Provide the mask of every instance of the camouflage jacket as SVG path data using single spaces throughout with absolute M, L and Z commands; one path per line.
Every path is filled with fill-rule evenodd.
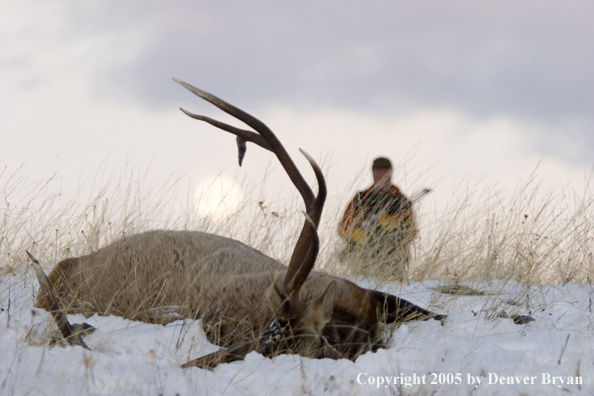
M 342 218 L 339 223 L 338 230 L 339 235 L 349 242 L 353 242 L 358 244 L 369 242 L 371 237 L 379 236 L 383 238 L 387 235 L 394 236 L 395 242 L 404 243 L 412 241 L 417 233 L 411 201 L 401 192 L 397 186 L 391 185 L 389 190 L 378 191 L 372 187 L 357 193 L 346 209 Z

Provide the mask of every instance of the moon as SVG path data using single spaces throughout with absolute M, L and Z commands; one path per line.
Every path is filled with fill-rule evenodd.
M 209 218 L 215 221 L 220 222 L 225 221 L 239 210 L 244 200 L 244 195 L 242 189 L 232 178 L 221 175 L 215 175 L 204 178 L 194 187 L 194 204 L 197 211 L 200 216 Z

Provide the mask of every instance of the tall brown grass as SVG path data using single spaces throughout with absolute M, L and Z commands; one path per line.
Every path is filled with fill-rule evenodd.
M 259 180 L 246 179 L 239 183 L 243 190 L 252 192 L 238 210 L 223 221 L 216 221 L 214 216 L 198 216 L 188 177 L 174 175 L 156 184 L 147 183 L 146 173 L 126 167 L 91 182 L 91 188 L 81 189 L 69 197 L 61 192 L 59 179 L 52 177 L 42 180 L 33 180 L 21 169 L 0 171 L 0 266 L 27 266 L 24 250 L 34 248 L 44 264 L 51 265 L 64 258 L 87 254 L 123 236 L 153 229 L 181 229 L 206 231 L 238 239 L 282 261 L 287 262 L 303 222 L 302 204 L 296 193 L 282 194 L 282 189 L 266 186 L 266 174 Z M 563 185 L 552 191 L 542 191 L 534 175 L 529 181 L 510 193 L 497 190 L 496 186 L 484 188 L 457 188 L 456 193 L 439 212 L 428 213 L 421 203 L 417 208 L 417 216 L 433 218 L 431 222 L 423 222 L 422 236 L 413 243 L 413 257 L 407 279 L 415 281 L 438 279 L 453 283 L 498 279 L 511 279 L 529 284 L 541 284 L 589 281 L 594 278 L 593 240 L 594 236 L 594 195 L 588 182 L 581 194 Z M 329 198 L 320 231 L 323 246 L 316 268 L 340 274 L 348 274 L 352 271 L 339 262 L 336 254 L 342 243 L 335 233 L 336 224 L 352 190 Z

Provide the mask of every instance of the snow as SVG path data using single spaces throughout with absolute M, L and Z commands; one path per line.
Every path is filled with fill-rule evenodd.
M 33 297 L 37 284 L 32 270 L 12 269 L 0 275 L 0 394 L 13 395 L 274 395 L 349 395 L 404 394 L 545 395 L 594 393 L 594 357 L 593 316 L 591 308 L 592 288 L 590 284 L 569 283 L 564 285 L 528 286 L 509 281 L 476 282 L 468 286 L 487 292 L 481 296 L 456 296 L 437 293 L 438 282 L 411 283 L 400 288 L 388 283 L 382 288 L 438 313 L 447 313 L 448 317 L 443 326 L 439 321 L 410 322 L 386 331 L 391 340 L 391 347 L 361 356 L 356 361 L 323 359 L 315 360 L 293 355 L 283 355 L 271 360 L 252 351 L 243 361 L 220 365 L 213 372 L 197 368 L 181 369 L 180 365 L 192 359 L 217 350 L 206 338 L 199 321 L 185 320 L 162 326 L 131 321 L 116 317 L 94 316 L 88 319 L 78 315 L 69 316 L 70 322 L 87 322 L 98 329 L 84 339 L 92 351 L 77 347 L 50 346 L 47 334 L 56 330 L 50 314 L 33 306 Z M 502 312 L 529 315 L 536 320 L 524 325 L 516 325 L 511 318 L 496 317 Z M 364 287 L 373 286 L 369 281 L 355 280 Z

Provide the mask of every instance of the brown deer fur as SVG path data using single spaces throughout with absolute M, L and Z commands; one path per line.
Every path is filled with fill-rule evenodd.
M 246 334 L 256 340 L 274 317 L 282 302 L 274 287 L 273 277 L 278 284 L 283 283 L 287 266 L 236 240 L 202 232 L 180 231 L 151 231 L 121 239 L 89 255 L 63 260 L 51 271 L 49 278 L 66 314 L 80 313 L 89 316 L 95 314 L 120 316 L 128 319 L 163 324 L 183 318 L 200 318 L 207 329 L 210 341 L 224 347 L 246 340 Z M 379 346 L 379 323 L 433 317 L 431 313 L 392 295 L 362 288 L 347 280 L 320 272 L 311 272 L 300 293 L 300 301 L 305 306 L 322 294 L 333 281 L 336 285 L 330 322 L 321 329 L 323 334 L 336 349 L 339 355 L 353 359 L 361 353 Z M 38 293 L 37 306 L 51 311 L 42 293 Z

